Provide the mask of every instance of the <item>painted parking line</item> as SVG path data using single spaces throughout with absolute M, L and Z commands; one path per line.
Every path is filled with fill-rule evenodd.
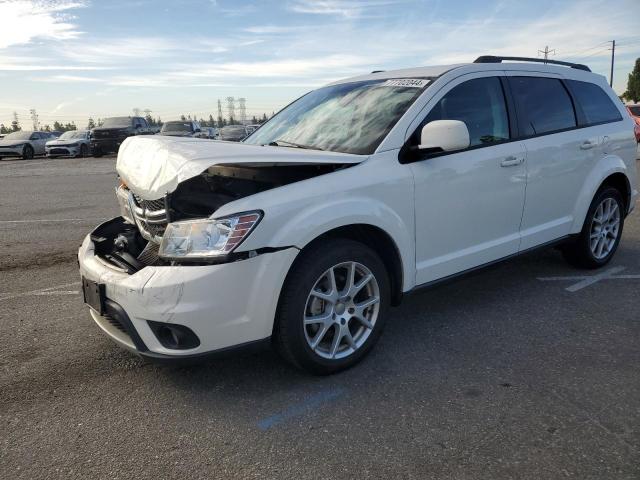
M 0 301 L 31 296 L 41 296 L 64 295 L 78 295 L 80 290 L 68 290 L 69 287 L 79 286 L 81 282 L 73 282 L 71 283 L 63 284 L 51 287 L 25 292 L 9 294 L 0 294 Z M 65 289 L 67 290 L 60 290 Z
M 0 225 L 4 224 L 43 223 L 50 223 L 73 222 L 85 222 L 92 221 L 90 222 L 106 220 L 106 216 L 101 218 L 78 218 L 56 219 L 42 219 L 20 220 L 0 220 Z
M 280 412 L 260 420 L 257 425 L 260 430 L 267 430 L 291 419 L 308 413 L 324 404 L 332 401 L 344 395 L 345 391 L 341 388 L 337 388 L 320 392 L 309 397 L 303 401 L 292 405 Z
M 565 290 L 573 293 L 604 280 L 627 280 L 640 279 L 640 275 L 616 275 L 626 269 L 626 267 L 614 267 L 594 275 L 570 276 L 546 277 L 538 277 L 538 280 L 543 281 L 570 281 L 575 283 L 565 288 Z

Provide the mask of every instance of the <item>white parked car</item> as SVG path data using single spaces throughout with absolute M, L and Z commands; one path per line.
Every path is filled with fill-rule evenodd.
M 0 141 L 0 158 L 12 156 L 22 157 L 24 159 L 31 159 L 36 155 L 41 155 L 45 153 L 45 144 L 50 138 L 49 133 L 42 131 L 27 131 L 21 130 L 5 135 Z
M 52 158 L 62 156 L 86 157 L 89 153 L 90 149 L 90 131 L 86 130 L 74 130 L 65 132 L 60 137 L 47 141 L 45 148 L 47 156 Z
M 138 137 L 125 140 L 116 161 L 121 183 L 116 192 L 123 215 L 98 226 L 84 241 L 78 253 L 85 297 L 94 320 L 116 343 L 147 357 L 169 359 L 199 358 L 209 353 L 271 341 L 289 361 L 312 372 L 326 374 L 354 365 L 373 347 L 389 317 L 389 309 L 410 292 L 539 247 L 559 245 L 570 263 L 587 268 L 599 268 L 611 260 L 620 242 L 624 221 L 638 199 L 633 122 L 603 78 L 576 64 L 553 65 L 509 57 L 480 57 L 475 63 L 379 72 L 339 81 L 305 95 L 278 113 L 242 143 L 208 142 L 187 138 Z

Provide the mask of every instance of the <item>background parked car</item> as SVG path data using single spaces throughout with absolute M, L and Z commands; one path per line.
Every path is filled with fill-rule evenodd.
M 160 130 L 159 134 L 165 136 L 193 137 L 202 138 L 206 138 L 206 135 L 198 122 L 189 120 L 185 121 L 173 121 L 165 122 Z
M 63 133 L 59 138 L 47 141 L 45 146 L 46 156 L 53 158 L 57 156 L 77 156 L 84 157 L 88 155 L 90 150 L 90 132 L 87 130 L 71 130 Z
M 203 127 L 202 130 L 203 134 L 203 138 L 212 139 L 219 139 L 219 129 L 214 127 Z
M 249 124 L 251 125 L 247 125 L 247 130 L 248 128 L 249 133 L 253 133 L 256 130 L 262 125 L 258 124 Z
M 94 128 L 91 132 L 91 147 L 94 156 L 98 157 L 108 153 L 117 152 L 122 142 L 127 138 L 131 136 L 152 134 L 146 121 L 143 117 L 111 117 L 104 120 L 101 126 Z
M 45 144 L 50 139 L 48 132 L 34 131 L 17 131 L 6 135 L 0 142 L 0 157 L 16 156 L 26 159 L 30 159 L 37 155 L 45 154 Z
M 240 141 L 242 140 L 251 133 L 246 126 L 242 125 L 230 125 L 220 129 L 220 140 L 229 141 Z

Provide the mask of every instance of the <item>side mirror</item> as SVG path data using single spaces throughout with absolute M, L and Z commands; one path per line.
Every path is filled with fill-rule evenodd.
M 468 128 L 464 122 L 456 120 L 435 120 L 424 125 L 421 132 L 421 140 L 417 150 L 434 150 L 447 152 L 466 149 L 470 146 L 470 138 Z

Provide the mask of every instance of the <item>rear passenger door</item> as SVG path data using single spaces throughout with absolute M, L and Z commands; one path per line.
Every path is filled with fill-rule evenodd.
M 601 140 L 597 134 L 578 128 L 577 113 L 569 91 L 560 76 L 532 74 L 519 71 L 508 73 L 509 83 L 517 108 L 519 129 L 527 154 L 527 189 L 521 229 L 521 251 L 561 238 L 569 234 L 574 220 L 574 211 L 578 195 L 588 173 L 596 160 L 595 149 Z

